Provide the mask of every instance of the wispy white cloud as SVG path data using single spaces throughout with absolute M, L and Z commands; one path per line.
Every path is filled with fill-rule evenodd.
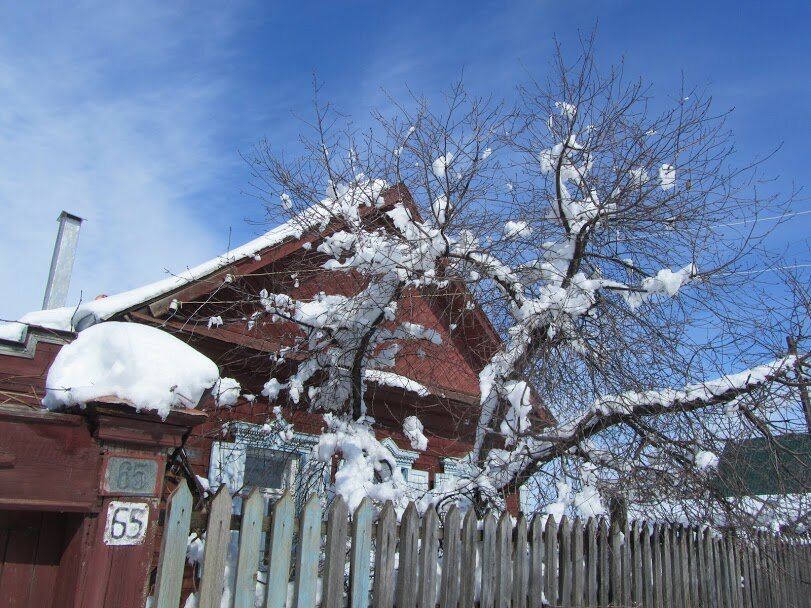
M 81 235 L 69 301 L 130 287 L 160 278 L 167 266 L 176 271 L 220 252 L 228 238 L 194 197 L 210 189 L 237 161 L 233 151 L 217 147 L 218 125 L 214 113 L 225 83 L 222 76 L 206 72 L 196 60 L 227 53 L 227 40 L 232 27 L 226 13 L 194 15 L 191 7 L 168 9 L 165 3 L 135 3 L 114 8 L 105 3 L 87 2 L 60 9 L 55 6 L 34 11 L 21 7 L 0 9 L 6 35 L 0 39 L 0 220 L 0 318 L 13 318 L 41 304 L 57 225 L 55 219 L 62 208 L 88 219 Z

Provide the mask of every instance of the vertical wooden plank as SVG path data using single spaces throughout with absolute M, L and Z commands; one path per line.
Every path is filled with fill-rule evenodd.
M 652 571 L 651 582 L 653 589 L 653 601 L 652 606 L 655 608 L 663 608 L 662 567 L 661 524 L 655 523 L 652 528 L 650 540 L 651 544 L 651 555 Z
M 738 537 L 734 532 L 731 532 L 729 538 L 729 546 L 732 560 L 733 586 L 733 600 L 738 607 L 743 606 L 742 584 L 741 586 L 742 573 Z
M 461 556 L 460 513 L 456 506 L 452 505 L 445 516 L 443 531 L 443 556 L 442 577 L 440 591 L 439 602 L 440 608 L 456 608 L 459 597 Z
M 751 573 L 750 571 L 751 563 L 749 558 L 748 543 L 744 540 L 739 548 L 739 557 L 742 580 L 741 588 L 743 599 L 743 608 L 753 608 L 751 593 Z
M 477 553 L 478 541 L 477 519 L 474 509 L 469 509 L 464 518 L 461 537 L 461 561 L 459 605 L 461 607 L 474 605 L 476 586 Z
M 718 600 L 719 605 L 728 608 L 732 608 L 729 597 L 728 570 L 727 571 L 725 544 L 723 538 L 715 538 L 713 542 L 714 550 L 714 557 L 716 564 L 716 573 Z
M 438 532 L 439 520 L 435 509 L 429 507 L 422 519 L 422 534 L 420 552 L 420 564 L 418 608 L 434 608 L 436 599 L 436 582 L 438 555 Z
M 572 606 L 572 529 L 568 519 L 565 515 L 561 520 L 559 528 L 559 562 L 558 566 L 559 570 L 560 588 L 560 605 L 566 608 Z
M 375 550 L 375 573 L 373 591 L 373 600 L 375 608 L 391 608 L 394 602 L 395 582 L 395 554 L 397 541 L 396 534 L 397 524 L 396 513 L 391 501 L 387 501 L 380 513 L 377 524 Z
M 265 503 L 262 493 L 254 487 L 247 499 L 243 501 L 239 539 L 239 547 L 234 594 L 234 608 L 254 608 L 256 589 L 256 576 L 259 566 Z
M 598 571 L 599 581 L 598 601 L 600 606 L 604 608 L 608 608 L 610 593 L 609 538 L 608 527 L 605 518 L 601 518 L 598 527 L 598 541 L 599 563 Z
M 546 521 L 544 538 L 545 546 L 545 594 L 547 602 L 552 605 L 557 605 L 559 596 L 558 591 L 559 570 L 558 566 L 559 560 L 557 525 L 553 515 L 548 515 Z
M 641 555 L 642 569 L 642 593 L 645 606 L 654 606 L 653 569 L 653 561 L 651 545 L 651 530 L 647 522 L 643 522 L 640 532 Z
M 495 604 L 496 560 L 496 521 L 493 513 L 487 513 L 483 520 L 483 532 L 481 554 L 481 581 L 480 604 L 480 608 L 493 608 Z
M 229 545 L 232 504 L 232 500 L 225 485 L 221 485 L 214 497 L 212 502 L 207 524 L 202 579 L 200 584 L 199 601 L 198 608 L 219 608 L 222 596 L 226 562 Z
M 611 544 L 610 583 L 611 589 L 610 600 L 612 605 L 621 605 L 623 598 L 623 587 L 622 580 L 623 576 L 622 567 L 622 532 L 618 525 L 614 524 L 611 529 Z
M 671 608 L 674 606 L 673 599 L 673 573 L 671 565 L 671 534 L 672 526 L 667 525 L 662 528 L 662 544 L 661 549 L 662 555 L 663 605 L 667 608 Z
M 584 546 L 583 525 L 580 517 L 576 517 L 572 527 L 572 596 L 571 605 L 577 608 L 582 608 L 583 604 L 585 575 L 583 562 L 584 558 Z
M 321 549 L 320 545 L 321 537 L 321 508 L 318 496 L 314 494 L 309 497 L 302 511 L 298 537 L 298 549 L 296 559 L 296 575 L 294 587 L 294 608 L 313 608 L 316 604 L 319 561 Z
M 542 518 L 538 513 L 533 519 L 531 526 L 531 561 L 529 581 L 529 608 L 542 608 L 543 602 L 544 579 L 543 574 L 544 548 L 544 536 Z
M 25 513 L 13 518 L 15 520 L 7 535 L 5 549 L 5 555 L 0 554 L 3 559 L 0 575 L 0 591 L 4 607 L 11 608 L 27 608 L 31 585 L 34 577 L 34 566 L 37 546 L 41 529 L 42 513 Z
M 352 522 L 352 543 L 350 563 L 350 585 L 349 596 L 351 608 L 365 608 L 369 605 L 370 576 L 370 564 L 372 545 L 371 537 L 373 512 L 371 500 L 364 498 L 356 510 Z
M 597 525 L 596 519 L 592 517 L 588 519 L 585 531 L 586 559 L 586 563 L 585 567 L 586 571 L 585 579 L 586 587 L 586 605 L 590 607 L 597 606 L 598 600 L 597 578 L 598 574 L 598 548 Z
M 192 508 L 192 496 L 187 484 L 184 480 L 172 493 L 168 499 L 167 515 L 165 520 L 154 594 L 155 608 L 175 608 L 179 607 Z
M 674 606 L 678 608 L 687 608 L 688 604 L 685 600 L 683 593 L 682 574 L 681 545 L 680 547 L 682 525 L 670 526 L 671 569 L 672 567 L 672 586 Z
M 639 521 L 635 521 L 632 526 L 631 531 L 630 547 L 632 552 L 632 565 L 633 563 L 632 586 L 633 590 L 632 599 L 635 604 L 640 605 L 644 602 L 642 574 L 642 553 L 640 541 L 641 539 L 641 525 Z M 625 545 L 629 544 L 627 540 Z
M 631 530 L 626 522 L 622 530 L 623 540 L 621 547 L 622 589 L 622 605 L 626 606 L 630 606 L 632 601 L 632 553 Z
M 528 528 L 527 521 L 524 515 L 520 514 L 515 527 L 515 538 L 513 562 L 512 585 L 512 608 L 527 608 L 528 581 L 529 567 L 527 528 Z
M 497 608 L 509 608 L 512 592 L 512 523 L 510 513 L 505 511 L 498 520 L 496 535 L 496 566 L 495 589 L 495 604 Z
M 690 606 L 694 605 L 693 601 L 690 596 L 690 587 L 689 568 L 687 548 L 687 539 L 688 529 L 680 524 L 678 528 L 679 539 L 678 543 L 679 549 L 680 568 L 681 580 L 681 595 L 685 606 Z
M 346 559 L 346 545 L 348 529 L 348 508 L 345 502 L 340 496 L 336 496 L 328 509 L 327 524 L 327 536 L 325 548 L 324 567 L 322 578 L 322 607 L 327 608 L 338 608 L 343 606 L 344 578 Z
M 287 592 L 290 575 L 290 569 L 294 523 L 295 502 L 287 490 L 280 499 L 273 505 L 269 546 L 269 570 L 265 604 L 266 608 L 284 608 L 287 598 Z
M 698 589 L 701 600 L 701 606 L 708 607 L 712 606 L 712 595 L 710 592 L 710 582 L 712 579 L 712 575 L 710 571 L 710 566 L 712 563 L 712 542 L 709 528 L 705 528 L 704 530 L 699 532 L 698 539 Z
M 687 527 L 687 546 L 689 562 L 689 574 L 690 594 L 692 598 L 693 605 L 697 606 L 701 605 L 701 597 L 699 593 L 699 587 L 698 583 L 699 573 L 697 561 L 698 560 L 699 536 L 697 528 Z
M 417 586 L 417 573 L 419 520 L 416 507 L 411 501 L 404 511 L 401 521 L 399 540 L 399 560 L 396 599 L 397 608 L 412 608 L 416 606 Z

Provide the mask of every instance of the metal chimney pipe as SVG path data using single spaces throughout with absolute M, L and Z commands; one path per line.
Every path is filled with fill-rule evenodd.
M 63 210 L 57 219 L 60 224 L 52 258 L 48 281 L 43 302 L 43 310 L 63 307 L 66 303 L 75 256 L 79 233 L 83 219 Z

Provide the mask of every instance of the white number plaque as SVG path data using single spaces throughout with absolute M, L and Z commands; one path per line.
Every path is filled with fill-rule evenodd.
M 111 501 L 108 506 L 104 537 L 105 545 L 138 545 L 144 542 L 149 516 L 149 507 L 148 503 L 134 502 Z

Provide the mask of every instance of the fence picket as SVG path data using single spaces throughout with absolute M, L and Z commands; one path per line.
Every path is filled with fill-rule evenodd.
M 598 567 L 597 532 L 597 520 L 593 517 L 588 519 L 585 530 L 586 562 L 586 573 L 585 577 L 586 589 L 586 605 L 590 607 L 596 606 L 598 601 L 597 576 Z
M 435 509 L 429 508 L 423 517 L 421 542 L 419 562 L 420 562 L 418 608 L 434 608 L 435 604 L 438 540 L 438 516 Z
M 584 548 L 583 527 L 581 518 L 576 517 L 572 526 L 572 594 L 571 605 L 577 608 L 582 608 L 583 604 L 584 582 Z
M 280 499 L 273 505 L 269 546 L 269 568 L 265 604 L 266 608 L 282 608 L 286 604 L 288 583 L 290 576 L 290 567 L 294 524 L 293 519 L 295 506 L 292 496 L 286 491 Z
M 529 566 L 527 528 L 527 521 L 524 515 L 520 514 L 516 524 L 512 579 L 512 608 L 527 608 L 527 597 Z
M 623 596 L 622 587 L 622 560 L 621 556 L 622 544 L 622 533 L 616 524 L 612 526 L 610 544 L 611 542 L 611 553 L 610 574 L 611 590 L 610 599 L 612 604 L 617 605 L 621 604 Z
M 192 508 L 192 496 L 187 484 L 184 480 L 172 493 L 168 499 L 167 515 L 161 545 L 161 560 L 158 568 L 154 594 L 155 602 L 155 608 L 177 608 L 180 601 L 187 545 L 189 533 Z
M 219 608 L 222 595 L 226 561 L 229 547 L 232 504 L 232 499 L 225 485 L 221 485 L 214 497 L 208 519 L 207 526 L 202 579 L 200 585 L 200 591 L 199 608 Z
M 572 532 L 570 523 L 566 516 L 563 516 L 559 527 L 559 575 L 560 597 L 560 605 L 564 607 L 570 607 L 572 604 Z
M 481 585 L 480 604 L 481 608 L 493 608 L 495 604 L 496 560 L 496 521 L 493 513 L 488 513 L 483 520 L 483 529 L 481 553 Z
M 304 507 L 302 513 L 298 537 L 298 548 L 296 560 L 296 573 L 294 589 L 294 608 L 314 608 L 316 603 L 318 571 L 320 552 L 321 530 L 321 506 L 317 495 L 311 495 Z
M 512 558 L 512 523 L 510 513 L 505 511 L 501 516 L 498 522 L 496 536 L 496 566 L 495 589 L 495 604 L 497 608 L 509 608 L 511 598 Z
M 478 535 L 476 514 L 474 510 L 470 509 L 464 518 L 461 537 L 461 561 L 459 607 L 473 606 L 476 587 L 476 574 Z
M 375 556 L 375 573 L 373 589 L 373 600 L 375 608 L 389 608 L 393 605 L 395 588 L 395 553 L 397 541 L 396 536 L 396 529 L 397 523 L 395 510 L 391 501 L 387 501 L 380 513 L 376 533 Z
M 328 513 L 323 577 L 322 604 L 323 608 L 340 608 L 343 604 L 344 578 L 346 558 L 346 544 L 348 529 L 348 508 L 344 500 L 339 496 L 332 501 Z
M 399 563 L 397 585 L 397 608 L 413 608 L 416 604 L 418 547 L 419 519 L 415 504 L 410 501 L 403 514 L 400 527 L 399 548 Z
M 350 565 L 350 584 L 349 595 L 351 608 L 366 608 L 369 603 L 371 545 L 372 519 L 373 515 L 371 502 L 368 498 L 364 498 L 354 513 L 352 524 L 352 541 Z
M 442 576 L 439 602 L 440 608 L 455 608 L 459 599 L 460 581 L 461 548 L 460 527 L 460 512 L 454 504 L 448 511 L 445 517 L 443 539 L 442 543 L 443 555 Z
M 642 573 L 642 591 L 644 599 L 644 606 L 654 607 L 653 561 L 652 556 L 652 545 L 651 530 L 647 522 L 643 522 L 641 527 L 640 536 L 641 551 Z
M 321 507 L 317 496 L 311 496 L 300 516 L 292 604 L 287 601 L 295 520 L 293 499 L 287 492 L 273 507 L 270 519 L 269 568 L 265 607 L 315 608 L 318 595 L 319 563 L 323 556 L 321 608 L 344 608 L 347 545 L 350 553 L 348 607 L 367 608 L 371 602 L 377 608 L 400 608 L 450 608 L 475 606 L 476 585 L 480 583 L 479 608 L 516 608 L 618 606 L 730 608 L 810 605 L 806 587 L 811 568 L 807 562 L 811 551 L 808 535 L 738 534 L 733 528 L 720 533 L 679 525 L 636 522 L 623 530 L 602 520 L 561 519 L 559 527 L 552 516 L 535 517 L 530 526 L 522 514 L 514 525 L 509 513 L 484 514 L 480 541 L 475 511 L 468 510 L 460 527 L 461 512 L 451 506 L 441 531 L 437 511 L 430 510 L 420 519 L 413 502 L 406 507 L 399 532 L 399 573 L 394 569 L 398 544 L 396 513 L 391 502 L 385 504 L 377 521 L 373 578 L 371 574 L 373 507 L 365 498 L 353 515 L 350 537 L 347 505 L 337 497 L 329 508 L 322 554 Z M 158 608 L 178 608 L 192 503 L 188 487 L 184 483 L 169 498 L 153 604 Z M 208 608 L 219 606 L 223 594 L 226 557 L 231 543 L 232 499 L 222 486 L 210 506 L 198 606 Z M 255 490 L 243 501 L 240 528 L 233 608 L 253 606 L 265 499 Z M 436 581 L 438 559 L 443 563 L 441 581 Z
M 544 586 L 543 582 L 544 538 L 542 519 L 540 515 L 536 515 L 533 519 L 531 526 L 531 544 L 530 548 L 531 556 L 531 562 L 529 576 L 529 608 L 542 608 L 543 604 L 543 592 Z
M 261 492 L 255 487 L 243 502 L 241 518 L 237 567 L 234 594 L 234 608 L 254 608 L 256 588 L 256 575 L 259 565 L 265 502 Z
M 559 562 L 557 525 L 554 516 L 550 515 L 546 517 L 545 536 L 545 594 L 548 603 L 552 605 L 558 605 L 558 564 Z
M 599 606 L 606 608 L 609 604 L 610 581 L 609 550 L 609 536 L 607 524 L 605 519 L 601 517 L 598 527 L 598 540 L 599 562 L 598 572 L 599 580 Z

